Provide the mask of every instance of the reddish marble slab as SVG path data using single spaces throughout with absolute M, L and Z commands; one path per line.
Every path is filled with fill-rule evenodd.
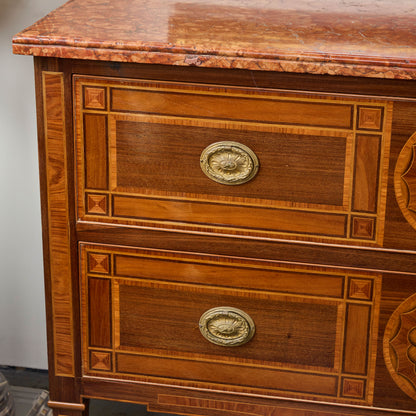
M 13 38 L 13 53 L 41 56 L 114 61 L 245 69 L 386 78 L 416 79 L 416 1 L 410 0 L 231 0 L 71 0 Z

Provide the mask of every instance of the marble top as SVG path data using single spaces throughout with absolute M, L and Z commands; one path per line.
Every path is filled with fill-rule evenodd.
M 20 54 L 66 58 L 226 68 L 384 78 L 416 79 L 416 0 L 184 0 L 71 0 L 13 38 L 13 52 Z

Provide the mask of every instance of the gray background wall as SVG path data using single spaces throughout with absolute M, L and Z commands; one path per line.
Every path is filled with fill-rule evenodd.
M 0 0 L 0 202 L 0 365 L 7 365 L 46 369 L 47 365 L 42 256 L 36 130 L 33 61 L 31 57 L 12 55 L 11 40 L 13 35 L 65 2 L 64 0 Z

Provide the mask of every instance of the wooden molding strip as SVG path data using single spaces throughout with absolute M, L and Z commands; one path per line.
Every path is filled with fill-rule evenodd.
M 53 409 L 63 409 L 67 410 L 84 411 L 85 409 L 85 405 L 83 404 L 74 403 L 62 402 L 52 401 L 48 401 L 47 406 Z

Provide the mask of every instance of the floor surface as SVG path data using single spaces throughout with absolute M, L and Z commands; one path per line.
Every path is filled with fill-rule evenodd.
M 48 390 L 48 376 L 47 371 L 3 366 L 0 366 L 0 371 L 6 378 L 11 386 L 11 390 L 14 397 L 16 409 L 16 416 L 26 416 L 31 408 L 33 403 L 41 392 L 43 390 Z M 89 416 L 174 416 L 160 413 L 147 412 L 146 406 L 133 404 L 99 400 L 91 400 Z

